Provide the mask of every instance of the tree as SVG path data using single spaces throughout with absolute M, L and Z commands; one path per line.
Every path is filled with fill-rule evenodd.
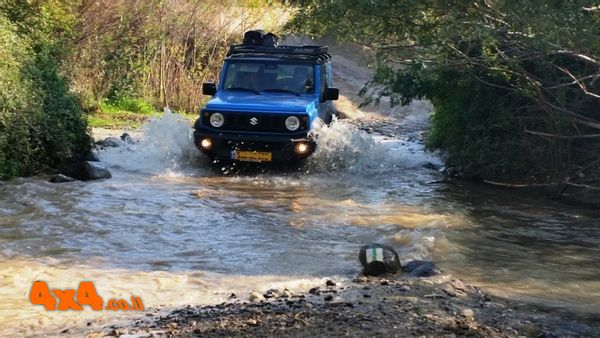
M 600 12 L 593 1 L 494 1 L 382 0 L 326 1 L 299 0 L 290 2 L 298 7 L 297 15 L 289 26 L 292 30 L 318 36 L 328 33 L 363 46 L 374 52 L 377 60 L 377 72 L 371 85 L 382 85 L 383 89 L 375 92 L 375 100 L 382 95 L 390 95 L 394 104 L 405 104 L 414 98 L 429 98 L 434 105 L 433 123 L 428 142 L 431 147 L 447 151 L 449 164 L 472 176 L 493 179 L 522 179 L 526 174 L 530 180 L 578 185 L 600 185 L 600 111 L 596 108 L 600 102 L 599 62 L 600 56 Z

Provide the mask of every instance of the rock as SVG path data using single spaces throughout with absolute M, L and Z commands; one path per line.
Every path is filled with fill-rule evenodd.
M 260 323 L 255 319 L 250 319 L 246 321 L 246 325 L 251 326 L 256 326 Z
M 85 156 L 84 160 L 86 161 L 95 162 L 99 162 L 100 160 L 98 156 L 92 151 L 91 151 Z
M 275 289 L 268 289 L 263 295 L 263 297 L 267 299 L 271 298 L 275 298 L 280 296 L 280 294 L 279 290 Z
M 364 283 L 368 282 L 368 278 L 364 276 L 359 276 L 354 279 L 353 280 L 354 283 Z
M 289 298 L 293 297 L 293 293 L 287 289 L 284 289 L 281 293 L 279 297 L 280 298 Z
M 254 302 L 258 302 L 264 299 L 264 297 L 259 293 L 255 291 L 251 293 L 250 292 L 249 301 Z
M 120 138 L 123 142 L 130 143 L 130 144 L 134 143 L 133 139 L 131 137 L 128 133 L 123 133 L 120 137 Z
M 359 254 L 359 259 L 363 267 L 363 274 L 376 276 L 385 273 L 397 273 L 401 268 L 400 262 L 396 251 L 391 247 L 383 244 L 373 243 L 361 247 Z
M 467 308 L 462 310 L 462 315 L 470 319 L 474 318 L 474 311 L 471 309 Z
M 443 167 L 441 165 L 435 164 L 431 162 L 428 162 L 422 165 L 423 168 L 437 171 L 441 171 L 439 170 Z
M 413 277 L 429 277 L 441 274 L 441 272 L 434 263 L 428 261 L 416 260 L 408 263 L 402 267 L 402 270 L 409 275 Z
M 314 287 L 309 290 L 309 293 L 314 295 L 318 295 L 322 292 L 319 291 L 319 287 Z
M 229 297 L 229 299 L 233 299 L 237 298 L 237 297 L 235 293 L 231 293 Z
M 108 138 L 95 142 L 96 146 L 105 148 L 110 147 L 118 147 L 122 145 L 123 141 L 122 142 L 119 138 L 113 137 L 108 137 Z
M 54 175 L 50 178 L 49 182 L 54 183 L 63 183 L 76 181 L 77 180 L 73 178 L 62 174 L 56 174 L 58 175 Z
M 336 283 L 330 280 L 327 280 L 326 282 L 326 286 L 336 286 Z
M 62 174 L 73 178 L 79 180 L 85 181 L 103 179 L 108 179 L 112 177 L 110 171 L 104 167 L 98 164 L 87 161 L 83 161 L 85 162 L 76 163 L 65 168 L 62 172 Z
M 333 299 L 333 295 L 327 295 L 324 297 L 324 301 L 332 301 Z

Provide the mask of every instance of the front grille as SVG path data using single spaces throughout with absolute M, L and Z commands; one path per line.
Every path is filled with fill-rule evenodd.
M 298 117 L 300 121 L 300 128 L 294 132 L 302 131 L 307 129 L 308 119 L 307 115 L 293 114 L 281 114 L 247 113 L 243 113 L 221 112 L 225 118 L 224 125 L 218 130 L 235 131 L 262 132 L 281 133 L 291 133 L 285 126 L 285 121 L 287 117 L 292 116 Z M 213 128 L 210 124 L 209 119 L 211 113 L 207 113 L 203 121 L 206 126 Z

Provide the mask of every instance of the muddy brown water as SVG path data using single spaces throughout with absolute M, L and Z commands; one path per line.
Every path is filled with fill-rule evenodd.
M 98 151 L 103 164 L 110 168 L 114 178 L 105 181 L 50 184 L 43 178 L 17 179 L 0 185 L 0 294 L 4 300 L 0 308 L 1 324 L 23 334 L 41 333 L 52 325 L 81 322 L 81 317 L 97 319 L 110 318 L 110 313 L 59 314 L 47 312 L 29 303 L 27 296 L 33 280 L 45 280 L 55 288 L 75 288 L 80 280 L 93 280 L 102 297 L 140 295 L 148 307 L 217 303 L 227 298 L 231 292 L 242 294 L 277 286 L 301 291 L 326 278 L 349 279 L 359 271 L 357 256 L 360 245 L 372 242 L 388 243 L 397 249 L 403 262 L 415 259 L 433 260 L 449 276 L 461 278 L 502 296 L 551 307 L 568 309 L 581 317 L 598 316 L 600 308 L 600 230 L 597 212 L 500 189 L 463 183 L 440 183 L 441 173 L 422 167 L 428 163 L 441 165 L 440 160 L 407 137 L 370 134 L 343 120 L 321 130 L 318 152 L 303 166 L 290 168 L 222 166 L 208 163 L 191 145 L 189 124 L 170 112 L 161 119 L 150 122 L 138 136 L 138 143 Z

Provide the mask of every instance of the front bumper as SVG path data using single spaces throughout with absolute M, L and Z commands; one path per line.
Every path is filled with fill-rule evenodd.
M 269 152 L 272 154 L 272 162 L 286 162 L 303 159 L 311 155 L 316 150 L 316 142 L 304 132 L 303 133 L 278 135 L 270 134 L 248 133 L 229 131 L 216 131 L 196 125 L 194 133 L 194 143 L 198 149 L 210 157 L 223 160 L 234 160 L 232 153 L 238 151 L 246 151 Z M 296 151 L 296 146 L 300 143 L 308 144 L 308 151 L 301 154 Z M 211 147 L 207 149 L 200 144 L 205 139 L 211 139 Z

